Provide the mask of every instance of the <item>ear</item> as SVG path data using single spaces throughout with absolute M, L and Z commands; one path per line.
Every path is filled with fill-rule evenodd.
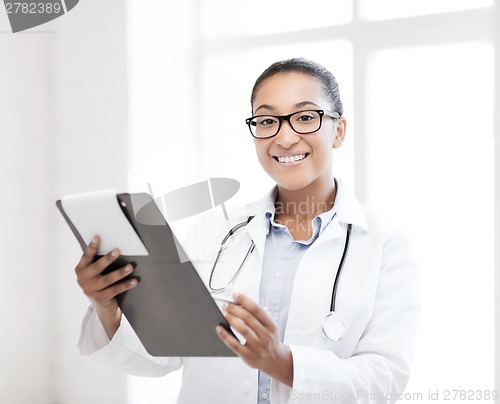
M 346 120 L 344 117 L 340 117 L 335 129 L 335 136 L 333 144 L 333 148 L 337 148 L 341 146 L 343 143 L 345 137 L 346 129 Z

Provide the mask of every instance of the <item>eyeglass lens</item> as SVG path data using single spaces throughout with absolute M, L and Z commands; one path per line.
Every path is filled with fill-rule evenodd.
M 255 137 L 271 137 L 277 134 L 283 120 L 288 120 L 289 123 L 294 131 L 301 134 L 311 133 L 317 131 L 321 125 L 321 115 L 316 111 L 307 110 L 309 111 L 300 111 L 293 114 L 287 119 L 273 116 L 258 116 L 253 118 L 250 122 L 250 126 L 252 133 Z

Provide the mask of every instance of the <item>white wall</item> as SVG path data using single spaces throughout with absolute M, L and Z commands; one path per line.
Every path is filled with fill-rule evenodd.
M 125 45 L 125 6 L 122 0 L 87 0 L 79 3 L 77 7 L 64 18 L 59 19 L 54 40 L 52 64 L 53 74 L 55 130 L 53 134 L 52 143 L 55 162 L 53 169 L 53 200 L 69 193 L 109 188 L 125 188 L 128 144 Z M 52 209 L 55 240 L 53 246 L 56 258 L 54 270 L 54 304 L 56 320 L 54 357 L 56 372 L 54 376 L 54 400 L 59 403 L 70 404 L 123 404 L 126 400 L 126 376 L 94 363 L 86 358 L 80 357 L 74 345 L 82 316 L 88 304 L 76 283 L 73 270 L 81 254 L 78 245 L 57 211 Z
M 126 402 L 126 379 L 124 375 L 79 356 L 76 345 L 80 322 L 88 303 L 76 284 L 73 269 L 82 253 L 55 206 L 55 200 L 67 193 L 114 187 L 125 189 L 127 174 L 127 107 L 125 53 L 125 2 L 117 0 L 87 0 L 82 2 L 66 16 L 26 33 L 8 34 L 9 27 L 4 12 L 0 12 L 0 136 L 0 251 L 3 265 L 0 286 L 0 313 L 2 324 L 0 336 L 0 402 L 12 404 L 89 404 L 122 404 Z
M 495 99 L 494 114 L 495 118 L 494 125 L 494 135 L 495 175 L 495 269 L 495 324 L 495 339 L 496 343 L 495 356 L 495 388 L 500 391 L 500 310 L 497 308 L 500 307 L 500 277 L 499 273 L 500 263 L 500 203 L 500 162 L 498 156 L 500 156 L 500 79 L 498 79 L 498 71 L 500 64 L 500 24 L 496 24 L 496 29 L 495 36 L 496 40 L 495 45 L 495 67 L 497 74 L 495 82 L 494 95 Z M 497 21 L 500 21 L 500 6 L 498 1 L 495 5 L 493 18 Z M 500 403 L 500 398 L 495 402 Z
M 0 403 L 47 403 L 50 396 L 50 340 L 51 332 L 49 307 L 52 297 L 46 292 L 50 285 L 49 281 L 48 258 L 51 242 L 49 236 L 51 206 L 47 202 L 50 198 L 50 156 L 48 86 L 50 37 L 46 35 L 8 35 L 3 32 L 10 28 L 2 9 L 0 16 L 0 138 L 0 255 L 1 259 L 0 304 L 1 331 L 0 336 Z

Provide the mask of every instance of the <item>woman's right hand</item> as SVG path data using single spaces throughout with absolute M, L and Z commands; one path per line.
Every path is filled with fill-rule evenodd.
M 98 236 L 95 236 L 85 250 L 75 270 L 77 277 L 77 282 L 94 307 L 108 336 L 111 340 L 119 327 L 122 314 L 117 301 L 116 296 L 136 286 L 139 281 L 135 278 L 124 280 L 123 279 L 131 274 L 134 269 L 132 264 L 128 264 L 107 274 L 103 274 L 104 270 L 120 256 L 120 251 L 116 248 L 93 263 L 100 241 Z

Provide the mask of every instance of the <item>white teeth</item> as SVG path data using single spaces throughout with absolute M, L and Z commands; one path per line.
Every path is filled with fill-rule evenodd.
M 299 154 L 301 155 L 289 156 L 276 156 L 279 162 L 283 163 L 287 163 L 301 160 L 305 158 L 306 154 Z

